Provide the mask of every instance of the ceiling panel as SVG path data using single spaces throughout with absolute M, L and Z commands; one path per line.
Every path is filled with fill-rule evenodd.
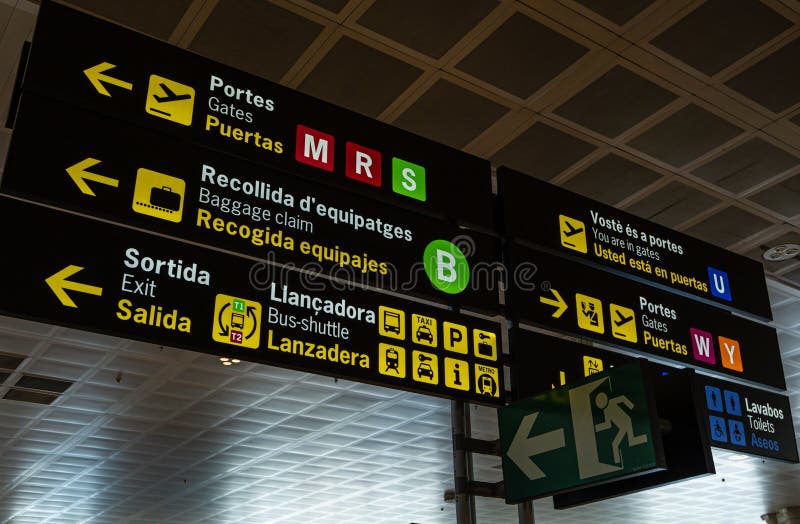
M 264 0 L 224 0 L 217 3 L 215 8 L 191 42 L 190 49 L 208 57 L 274 81 L 279 81 L 322 30 L 324 26 Z
M 544 180 L 549 180 L 594 150 L 595 146 L 572 135 L 541 122 L 537 122 L 518 136 L 494 155 L 491 160 L 497 166 L 504 165 Z
M 744 130 L 695 104 L 689 104 L 630 141 L 628 144 L 655 158 L 677 167 L 682 166 L 721 145 L 740 134 Z
M 726 82 L 726 85 L 775 113 L 779 113 L 800 102 L 800 75 L 793 66 L 800 60 L 800 40 L 795 39 L 756 64 Z
M 334 13 L 339 13 L 347 4 L 349 0 L 307 0 L 310 2 L 325 9 Z
M 673 181 L 628 206 L 626 210 L 647 219 L 652 220 L 665 226 L 673 228 L 691 219 L 702 212 L 713 207 L 719 203 L 718 199 L 704 192 L 678 181 Z
M 585 54 L 589 49 L 545 25 L 521 13 L 515 13 L 461 61 L 457 65 L 458 69 L 521 98 L 527 98 Z M 525 52 L 508 52 L 511 50 L 525 50 Z
M 612 153 L 601 158 L 563 183 L 563 187 L 610 205 L 614 205 L 631 195 L 643 189 L 660 178 L 659 174 L 643 166 L 625 158 Z M 620 183 L 613 185 L 606 184 L 609 177 L 613 177 Z
M 86 0 L 68 0 L 67 3 L 108 19 L 164 40 L 168 39 L 192 2 L 192 0 L 137 0 L 136 8 L 132 10 L 132 4 L 128 1 Z M 233 0 L 240 3 L 247 0 Z
M 439 80 L 395 121 L 394 125 L 456 148 L 462 148 L 509 110 L 508 108 L 445 80 Z
M 749 199 L 774 211 L 786 217 L 793 217 L 800 214 L 800 175 L 794 175 L 792 177 L 748 197 Z
M 623 2 L 609 2 L 605 0 L 576 0 L 581 4 L 596 12 L 598 14 L 620 26 L 625 24 L 647 7 L 654 3 L 655 0 L 630 0 Z
M 20 335 L 5 333 L 0 333 L 0 351 L 14 355 L 20 355 L 24 356 L 32 354 L 34 350 L 41 341 L 28 335 Z M 4 360 L 4 367 L 10 364 Z
M 800 320 L 800 303 L 795 302 L 787 304 L 784 304 L 773 308 L 773 316 L 776 323 L 777 324 L 784 327 L 791 328 L 800 325 L 799 318 Z
M 608 137 L 615 137 L 657 111 L 675 99 L 677 95 L 640 76 L 624 67 L 617 65 L 559 107 L 553 112 L 563 117 Z
M 791 27 L 791 22 L 760 1 L 756 0 L 736 0 L 735 4 L 731 4 L 730 0 L 708 0 L 652 40 L 651 44 L 709 76 L 714 75 Z
M 686 230 L 687 234 L 715 244 L 721 247 L 728 247 L 753 235 L 769 227 L 772 223 L 760 217 L 734 206 L 730 206 Z
M 800 126 L 800 113 L 798 113 L 789 120 L 796 125 Z
M 800 164 L 800 159 L 780 148 L 758 137 L 753 137 L 729 150 L 710 161 L 694 169 L 692 173 L 733 193 L 740 193 Z
M 785 273 L 781 275 L 781 280 L 785 281 L 790 284 L 794 286 L 800 286 L 800 268 L 799 268 L 792 271 Z
M 425 0 L 381 0 L 373 3 L 358 20 L 358 24 L 385 36 L 410 48 L 435 58 L 440 58 L 498 5 L 498 0 L 472 0 L 468 2 L 457 0 L 439 0 L 432 2 Z
M 390 56 L 350 38 L 342 37 L 298 87 L 301 91 L 335 104 L 369 116 L 376 116 L 381 112 L 419 77 L 422 71 L 414 66 Z

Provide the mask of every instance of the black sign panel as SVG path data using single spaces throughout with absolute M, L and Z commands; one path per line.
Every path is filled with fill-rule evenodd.
M 633 362 L 636 357 L 573 342 L 515 327 L 509 334 L 509 344 L 512 361 L 511 389 L 520 399 L 536 395 L 563 386 L 618 365 Z
M 320 267 L 324 273 L 354 282 L 443 301 L 457 301 L 460 306 L 493 311 L 498 307 L 498 289 L 485 273 L 469 270 L 492 264 L 500 256 L 498 239 L 425 215 L 308 181 L 271 168 L 204 149 L 131 125 L 119 126 L 118 122 L 28 93 L 24 95 L 2 182 L 4 192 L 217 247 L 300 267 Z M 60 139 L 48 144 L 48 154 L 41 154 L 42 128 Z
M 697 384 L 699 395 L 703 400 L 700 404 L 700 411 L 707 418 L 710 442 L 712 446 L 747 454 L 771 458 L 798 464 L 798 453 L 789 397 L 703 376 L 697 376 Z
M 507 297 L 511 312 L 520 322 L 529 322 L 636 351 L 645 355 L 715 372 L 785 390 L 785 381 L 775 329 L 715 308 L 711 308 L 691 299 L 613 275 L 577 262 L 514 244 L 509 244 L 508 261 L 513 268 L 528 268 L 529 279 L 520 278 L 524 273 L 515 269 Z
M 569 255 L 681 293 L 701 298 L 707 302 L 766 319 L 772 318 L 762 265 L 755 261 L 601 203 L 506 168 L 499 168 L 498 173 L 498 189 L 503 202 L 505 231 L 509 236 Z
M 0 313 L 177 347 L 452 398 L 502 406 L 504 395 L 499 324 L 359 288 L 338 285 L 330 280 L 236 256 L 224 254 L 4 197 L 0 199 L 0 220 L 8 226 L 3 237 L 6 248 L 0 256 L 0 273 L 3 277 Z
M 32 49 L 22 89 L 155 129 L 178 138 L 284 170 L 323 185 L 342 187 L 348 191 L 429 214 L 447 217 L 486 229 L 493 227 L 492 209 L 485 203 L 491 196 L 491 175 L 489 162 L 420 137 L 137 33 L 95 18 L 47 0 L 40 8 Z

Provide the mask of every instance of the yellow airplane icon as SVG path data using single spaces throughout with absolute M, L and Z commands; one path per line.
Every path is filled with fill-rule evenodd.
M 586 229 L 583 222 L 564 215 L 559 215 L 559 223 L 561 243 L 565 247 L 583 253 L 587 253 Z
M 625 340 L 632 343 L 637 343 L 637 335 L 635 319 L 635 313 L 632 309 L 612 303 L 610 305 L 610 312 L 612 319 L 612 335 L 616 338 Z
M 191 87 L 157 75 L 150 75 L 145 110 L 149 114 L 187 126 L 191 125 L 195 94 L 195 90 Z

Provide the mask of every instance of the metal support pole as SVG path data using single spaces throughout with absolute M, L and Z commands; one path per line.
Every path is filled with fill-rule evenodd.
M 525 501 L 518 504 L 518 519 L 519 524 L 535 524 L 532 501 Z
M 451 404 L 451 421 L 453 437 L 453 456 L 455 488 L 455 497 L 457 524 L 475 524 L 474 497 L 468 493 L 468 484 L 471 479 L 471 470 L 468 452 L 465 445 L 469 434 L 468 414 L 463 401 L 453 400 Z

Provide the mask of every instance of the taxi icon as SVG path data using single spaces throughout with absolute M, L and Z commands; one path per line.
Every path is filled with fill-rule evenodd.
M 433 344 L 433 335 L 430 328 L 424 325 L 420 325 L 416 331 L 415 336 L 418 341 L 426 340 L 428 343 Z

